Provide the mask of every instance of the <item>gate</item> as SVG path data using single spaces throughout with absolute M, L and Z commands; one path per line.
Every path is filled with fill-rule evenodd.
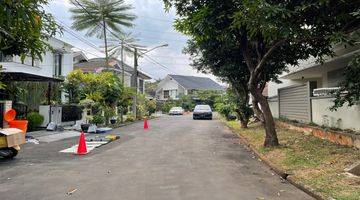
M 282 88 L 278 90 L 279 106 L 279 116 L 282 117 L 292 120 L 296 120 L 302 122 L 311 122 L 311 114 L 310 91 L 310 83 L 305 84 L 293 86 Z

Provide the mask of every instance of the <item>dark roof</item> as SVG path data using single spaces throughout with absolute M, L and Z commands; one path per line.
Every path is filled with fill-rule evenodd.
M 94 72 L 101 71 L 101 69 L 105 69 L 107 68 L 105 60 L 105 58 L 92 58 L 94 59 L 90 59 L 86 62 L 83 62 L 75 64 L 74 65 L 74 69 L 80 69 L 84 71 L 85 72 Z M 119 72 L 121 72 L 121 66 L 120 66 L 122 61 L 115 59 L 110 59 L 109 64 L 109 69 L 112 70 Z M 133 68 L 125 63 L 124 64 L 124 70 L 129 73 L 132 74 L 133 72 Z M 140 71 L 137 72 L 139 73 L 138 75 L 143 78 L 146 79 L 151 79 L 151 77 Z
M 224 90 L 224 87 L 212 80 L 212 79 L 204 77 L 187 76 L 179 75 L 168 75 L 172 78 L 182 86 L 186 89 L 190 89 L 207 90 Z
M 63 82 L 64 80 L 60 78 L 54 77 L 48 77 L 35 74 L 28 73 L 22 72 L 0 72 L 0 80 L 13 81 L 20 81 L 39 82 Z

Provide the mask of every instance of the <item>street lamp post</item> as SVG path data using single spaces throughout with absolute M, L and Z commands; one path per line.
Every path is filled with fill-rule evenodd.
M 137 101 L 138 83 L 138 56 L 142 56 L 143 55 L 152 51 L 158 48 L 170 46 L 168 44 L 164 44 L 155 47 L 151 49 L 141 53 L 138 55 L 138 51 L 136 47 L 134 47 L 134 64 L 133 81 L 133 85 L 135 89 L 135 94 L 133 98 L 133 107 L 132 105 L 133 114 L 135 117 L 136 120 L 137 114 L 137 109 L 136 104 L 137 106 Z

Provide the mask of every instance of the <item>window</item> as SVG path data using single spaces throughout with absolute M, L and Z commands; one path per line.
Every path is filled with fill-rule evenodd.
M 62 71 L 62 54 L 58 53 L 56 53 L 55 56 L 54 71 L 54 76 L 61 76 L 62 74 L 61 75 Z
M 140 79 L 139 80 L 139 87 L 138 85 L 140 93 L 144 93 L 144 80 Z
M 169 90 L 164 90 L 164 98 L 167 99 L 170 97 L 169 92 Z
M 174 90 L 170 90 L 169 96 L 173 99 L 178 98 L 177 90 L 176 89 Z

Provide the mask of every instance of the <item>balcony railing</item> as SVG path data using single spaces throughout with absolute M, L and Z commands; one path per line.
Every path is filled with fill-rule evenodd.
M 38 59 L 34 59 L 30 57 L 26 57 L 23 61 L 19 56 L 14 56 L 4 55 L 0 53 L 0 62 L 11 62 L 18 63 L 26 65 L 35 67 L 39 67 L 40 61 Z
M 339 87 L 332 87 L 330 88 L 318 88 L 313 90 L 313 96 L 316 97 L 326 96 L 330 96 L 340 89 Z

